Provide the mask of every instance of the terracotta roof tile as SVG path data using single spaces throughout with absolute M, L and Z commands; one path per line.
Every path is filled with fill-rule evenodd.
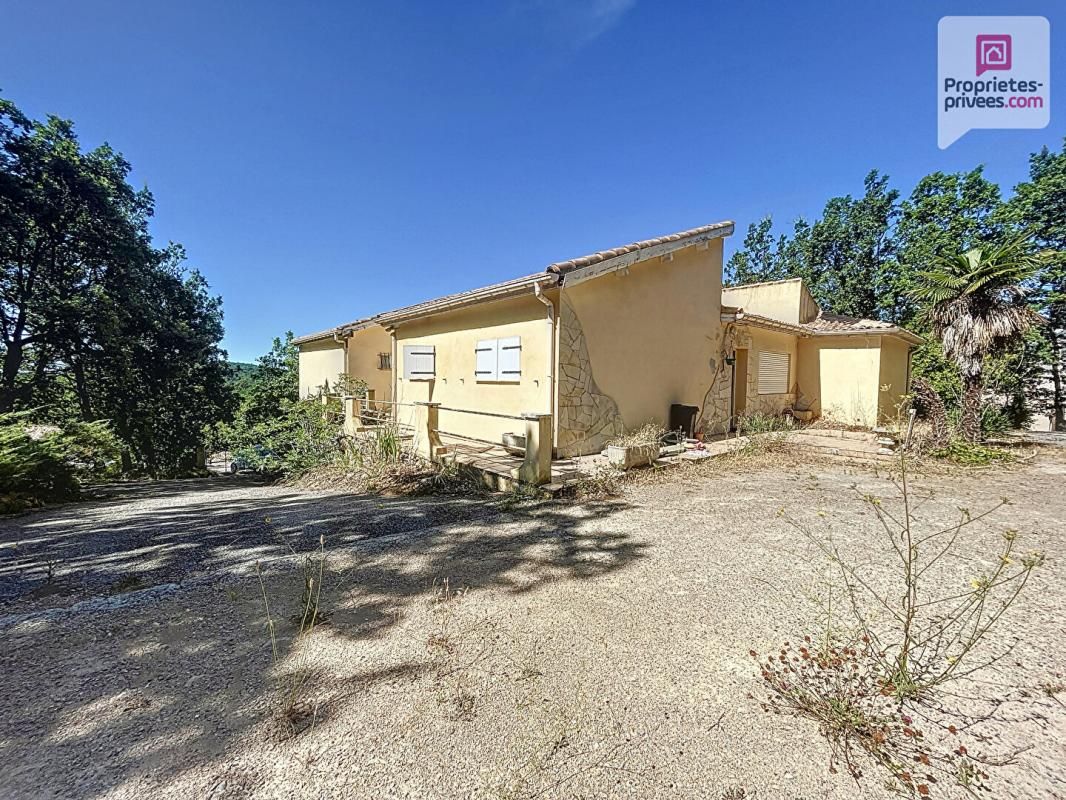
M 545 273 L 536 273 L 494 284 L 441 297 L 400 308 L 380 314 L 374 318 L 384 323 L 429 312 L 438 312 L 479 300 L 495 298 L 529 287 L 536 283 L 554 282 L 559 279 Z
M 336 334 L 349 330 L 358 330 L 368 327 L 373 324 L 375 317 L 367 317 L 356 320 L 321 331 L 304 335 L 293 339 L 293 343 L 298 345 L 333 337 Z
M 856 317 L 821 312 L 814 320 L 803 324 L 804 327 L 814 331 L 827 332 L 839 332 L 862 331 L 896 329 L 896 325 L 892 323 Z
M 651 239 L 636 242 L 610 249 L 600 251 L 580 257 L 550 264 L 547 268 L 548 272 L 563 274 L 576 269 L 598 263 L 631 252 L 720 230 L 731 229 L 735 223 L 731 221 L 723 221 Z

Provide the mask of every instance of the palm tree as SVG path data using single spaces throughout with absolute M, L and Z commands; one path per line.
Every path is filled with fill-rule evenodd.
M 1029 237 L 1022 235 L 999 246 L 982 245 L 964 253 L 937 259 L 930 269 L 917 274 L 912 296 L 925 306 L 921 315 L 941 341 L 945 357 L 957 366 L 963 385 L 963 392 L 959 427 L 962 436 L 973 443 L 979 439 L 983 388 L 983 370 L 986 357 L 1016 343 L 1029 329 L 1045 321 L 1026 301 L 1026 292 L 1021 286 L 1036 275 L 1045 255 L 1032 252 Z

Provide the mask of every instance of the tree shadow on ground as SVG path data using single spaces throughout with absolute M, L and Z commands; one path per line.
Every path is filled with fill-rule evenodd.
M 17 589 L 7 611 L 19 612 L 30 576 L 49 559 L 59 560 L 82 592 L 106 588 L 123 575 L 136 574 L 143 585 L 185 580 L 185 586 L 163 600 L 91 613 L 53 615 L 6 625 L 10 646 L 0 651 L 0 667 L 8 683 L 0 714 L 12 735 L 0 742 L 0 755 L 8 766 L 0 780 L 0 796 L 93 796 L 123 789 L 139 792 L 194 773 L 206 796 L 224 763 L 231 762 L 237 740 L 277 714 L 277 700 L 270 679 L 271 657 L 257 581 L 248 566 L 262 560 L 264 582 L 276 597 L 272 611 L 280 623 L 280 650 L 285 654 L 297 627 L 290 620 L 300 609 L 299 553 L 313 552 L 322 536 L 330 565 L 322 604 L 331 612 L 326 637 L 356 642 L 385 636 L 416 604 L 429 602 L 443 578 L 457 586 L 522 594 L 548 583 L 594 579 L 623 569 L 646 555 L 647 544 L 611 527 L 611 519 L 624 505 L 614 502 L 583 508 L 548 503 L 518 514 L 503 513 L 482 500 L 459 497 L 394 497 L 308 493 L 284 489 L 261 495 L 218 496 L 210 489 L 191 503 L 185 493 L 164 486 L 163 499 L 185 499 L 142 506 L 141 500 L 161 498 L 144 492 L 122 506 L 67 507 L 21 520 L 17 530 L 5 526 L 3 540 L 19 537 L 19 566 L 3 563 L 1 579 Z M 427 667 L 418 659 L 368 665 L 346 681 L 351 692 L 378 682 L 414 678 Z M 233 788 L 257 780 L 253 769 L 227 777 Z M 231 575 L 237 569 L 245 577 L 229 581 L 202 577 Z M 314 677 L 328 685 L 329 674 Z
M 116 498 L 98 502 L 68 505 L 0 521 L 0 606 L 36 592 L 31 604 L 69 605 L 73 596 L 101 595 L 164 583 L 179 582 L 200 574 L 286 554 L 291 549 L 305 549 L 324 535 L 341 546 L 367 537 L 394 534 L 440 524 L 499 513 L 475 497 L 383 497 L 372 495 L 325 494 L 278 487 L 255 492 L 265 485 L 260 479 L 243 477 L 122 484 Z M 216 493 L 232 492 L 216 499 Z

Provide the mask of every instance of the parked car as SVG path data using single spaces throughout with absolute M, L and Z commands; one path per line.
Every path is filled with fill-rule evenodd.
M 272 451 L 260 445 L 249 448 L 245 448 L 234 453 L 230 463 L 229 471 L 232 475 L 244 471 L 252 471 L 261 473 L 273 471 L 274 455 Z

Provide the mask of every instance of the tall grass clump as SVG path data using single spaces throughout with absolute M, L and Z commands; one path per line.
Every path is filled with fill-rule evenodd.
M 315 672 L 305 662 L 310 656 L 303 647 L 305 638 L 325 618 L 321 606 L 321 593 L 326 563 L 324 537 L 320 536 L 318 551 L 300 556 L 289 546 L 290 551 L 299 558 L 301 569 L 301 592 L 292 621 L 296 628 L 287 652 L 283 654 L 278 635 L 278 622 L 274 615 L 261 564 L 256 562 L 256 571 L 266 618 L 266 625 L 271 647 L 271 655 L 279 701 L 278 718 L 286 737 L 293 736 L 314 725 L 320 707 L 311 699 L 309 689 Z

